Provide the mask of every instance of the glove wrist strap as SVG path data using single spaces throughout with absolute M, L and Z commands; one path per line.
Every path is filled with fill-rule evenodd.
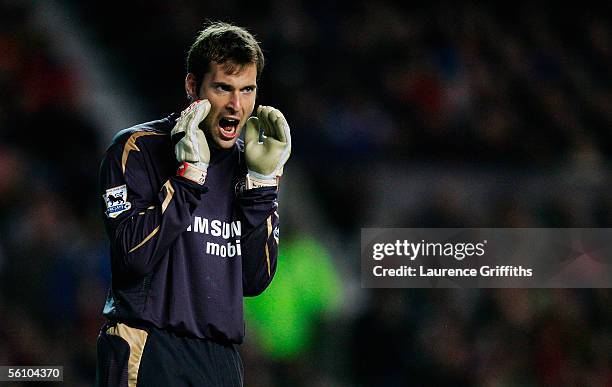
M 246 176 L 246 189 L 250 189 L 264 187 L 277 187 L 280 180 L 280 176 L 276 176 L 276 178 L 267 179 L 263 178 L 255 177 L 248 173 Z
M 207 173 L 207 170 L 197 166 L 194 164 L 186 162 L 182 162 L 177 171 L 177 175 L 185 178 L 196 183 L 196 184 L 203 185 L 205 181 Z

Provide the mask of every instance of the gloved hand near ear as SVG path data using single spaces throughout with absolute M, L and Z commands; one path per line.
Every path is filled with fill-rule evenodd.
M 204 121 L 210 110 L 211 104 L 207 99 L 195 101 L 186 109 L 182 112 L 180 117 L 171 132 L 171 138 L 175 148 L 176 157 L 180 164 L 176 174 L 201 185 L 204 184 L 210 159 L 210 150 L 203 130 L 199 128 L 199 124 Z

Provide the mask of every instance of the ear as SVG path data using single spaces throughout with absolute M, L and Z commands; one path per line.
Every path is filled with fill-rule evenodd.
M 196 79 L 194 74 L 189 72 L 186 76 L 185 81 L 185 90 L 187 94 L 187 95 L 191 101 L 194 101 L 198 99 L 198 94 L 196 90 Z

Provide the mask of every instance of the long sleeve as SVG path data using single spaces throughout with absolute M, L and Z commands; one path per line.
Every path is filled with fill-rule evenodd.
M 141 151 L 144 147 L 143 141 L 148 139 L 142 137 L 136 145 L 137 136 L 156 135 L 152 132 L 136 132 L 125 141 L 115 144 L 109 148 L 102 163 L 100 173 L 100 184 L 103 201 L 104 218 L 106 229 L 111 245 L 113 264 L 118 271 L 126 275 L 140 277 L 150 272 L 180 234 L 189 226 L 192 213 L 206 189 L 195 185 L 179 177 L 172 177 L 161 180 L 151 163 L 147 162 L 146 153 Z
M 277 267 L 279 220 L 277 209 L 277 193 L 275 188 L 258 188 L 244 191 L 238 199 L 239 213 L 240 219 L 243 225 L 243 234 L 241 240 L 242 250 L 243 296 L 255 296 L 261 294 L 267 287 L 273 279 Z

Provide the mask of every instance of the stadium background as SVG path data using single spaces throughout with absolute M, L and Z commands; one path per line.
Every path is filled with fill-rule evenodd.
M 353 386 L 462 385 L 597 386 L 612 385 L 612 294 L 609 289 L 365 290 L 359 284 L 359 229 L 368 226 L 438 227 L 610 227 L 612 223 L 612 187 L 610 183 L 612 108 L 612 37 L 609 7 L 565 9 L 512 4 L 506 7 L 449 4 L 409 7 L 400 2 L 267 0 L 255 2 L 139 2 L 19 1 L 1 0 L 0 11 L 0 365 L 64 365 L 66 386 L 90 386 L 95 376 L 95 342 L 110 274 L 96 188 L 97 169 L 105 147 L 116 130 L 184 108 L 184 54 L 205 19 L 230 21 L 248 27 L 262 43 L 268 60 L 260 86 L 259 103 L 277 106 L 288 117 L 295 143 L 281 191 L 281 254 L 278 277 L 264 297 L 247 302 L 247 342 L 240 348 L 246 365 L 246 386 Z

